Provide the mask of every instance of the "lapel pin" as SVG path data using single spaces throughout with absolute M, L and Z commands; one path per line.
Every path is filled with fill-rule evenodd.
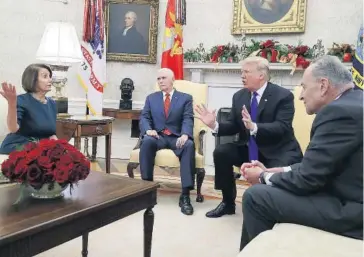
M 267 102 L 267 99 L 264 99 L 265 102 Z

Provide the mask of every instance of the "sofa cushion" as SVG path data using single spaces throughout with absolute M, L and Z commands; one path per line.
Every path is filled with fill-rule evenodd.
M 284 223 L 285 224 L 278 224 L 271 230 L 263 232 L 248 244 L 240 253 L 237 257 L 294 257 L 306 257 L 319 256 L 342 257 L 357 257 L 362 256 L 363 250 L 363 241 L 345 237 L 320 230 L 304 226 Z

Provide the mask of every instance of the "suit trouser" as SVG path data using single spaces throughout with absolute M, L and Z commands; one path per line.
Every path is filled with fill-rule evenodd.
M 324 193 L 318 193 L 305 196 L 299 196 L 279 188 L 272 186 L 257 184 L 247 189 L 244 194 L 242 199 L 243 219 L 242 233 L 240 246 L 240 250 L 244 248 L 249 242 L 259 234 L 264 231 L 272 229 L 276 223 L 292 223 L 316 228 L 341 235 L 362 239 L 363 237 L 363 205 L 359 203 L 349 202 L 343 202 L 339 199 Z
M 229 203 L 234 203 L 236 196 L 236 187 L 234 175 L 233 170 L 233 166 L 239 167 L 245 162 L 249 162 L 249 153 L 247 145 L 240 145 L 233 143 L 229 143 L 223 144 L 217 146 L 214 151 L 213 156 L 215 168 L 215 189 L 222 190 L 223 197 L 223 201 Z M 280 160 L 272 160 L 268 161 L 259 153 L 259 159 L 267 168 L 274 167 L 289 164 L 280 163 Z
M 194 189 L 195 161 L 195 146 L 193 141 L 189 139 L 187 140 L 182 148 L 177 149 L 176 144 L 178 137 L 173 135 L 168 136 L 163 134 L 159 134 L 159 139 L 147 135 L 143 137 L 140 148 L 139 158 L 141 174 L 143 180 L 153 181 L 154 168 L 156 152 L 162 149 L 171 149 L 180 160 L 180 173 L 182 186 L 183 188 Z

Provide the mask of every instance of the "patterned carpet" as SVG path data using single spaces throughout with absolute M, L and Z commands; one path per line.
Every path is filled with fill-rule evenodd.
M 172 192 L 181 192 L 179 173 L 178 169 L 165 171 L 157 166 L 155 169 L 154 181 L 161 182 L 161 186 L 160 190 Z M 214 181 L 213 176 L 206 176 L 203 183 L 202 188 L 202 194 L 206 197 L 222 199 L 221 192 L 214 190 Z M 128 177 L 127 168 L 128 160 L 112 159 L 111 162 L 111 173 L 113 174 Z M 237 197 L 236 201 L 241 202 L 244 191 L 249 187 L 248 183 L 237 179 Z M 92 163 L 92 170 L 102 172 L 106 170 L 105 159 L 100 159 L 100 157 L 97 161 Z M 138 167 L 134 172 L 134 174 L 136 179 L 140 179 L 140 171 Z M 196 189 L 191 193 L 196 195 Z

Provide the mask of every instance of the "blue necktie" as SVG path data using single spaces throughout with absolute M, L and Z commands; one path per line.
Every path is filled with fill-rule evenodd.
M 249 159 L 250 161 L 254 160 L 258 160 L 258 147 L 256 143 L 255 138 L 254 136 L 250 136 L 249 141 L 249 147 L 248 145 L 249 152 Z M 255 91 L 253 94 L 253 97 L 251 101 L 251 113 L 250 111 L 251 118 L 254 123 L 256 123 L 257 114 L 258 110 L 258 106 L 257 95 L 258 95 Z

